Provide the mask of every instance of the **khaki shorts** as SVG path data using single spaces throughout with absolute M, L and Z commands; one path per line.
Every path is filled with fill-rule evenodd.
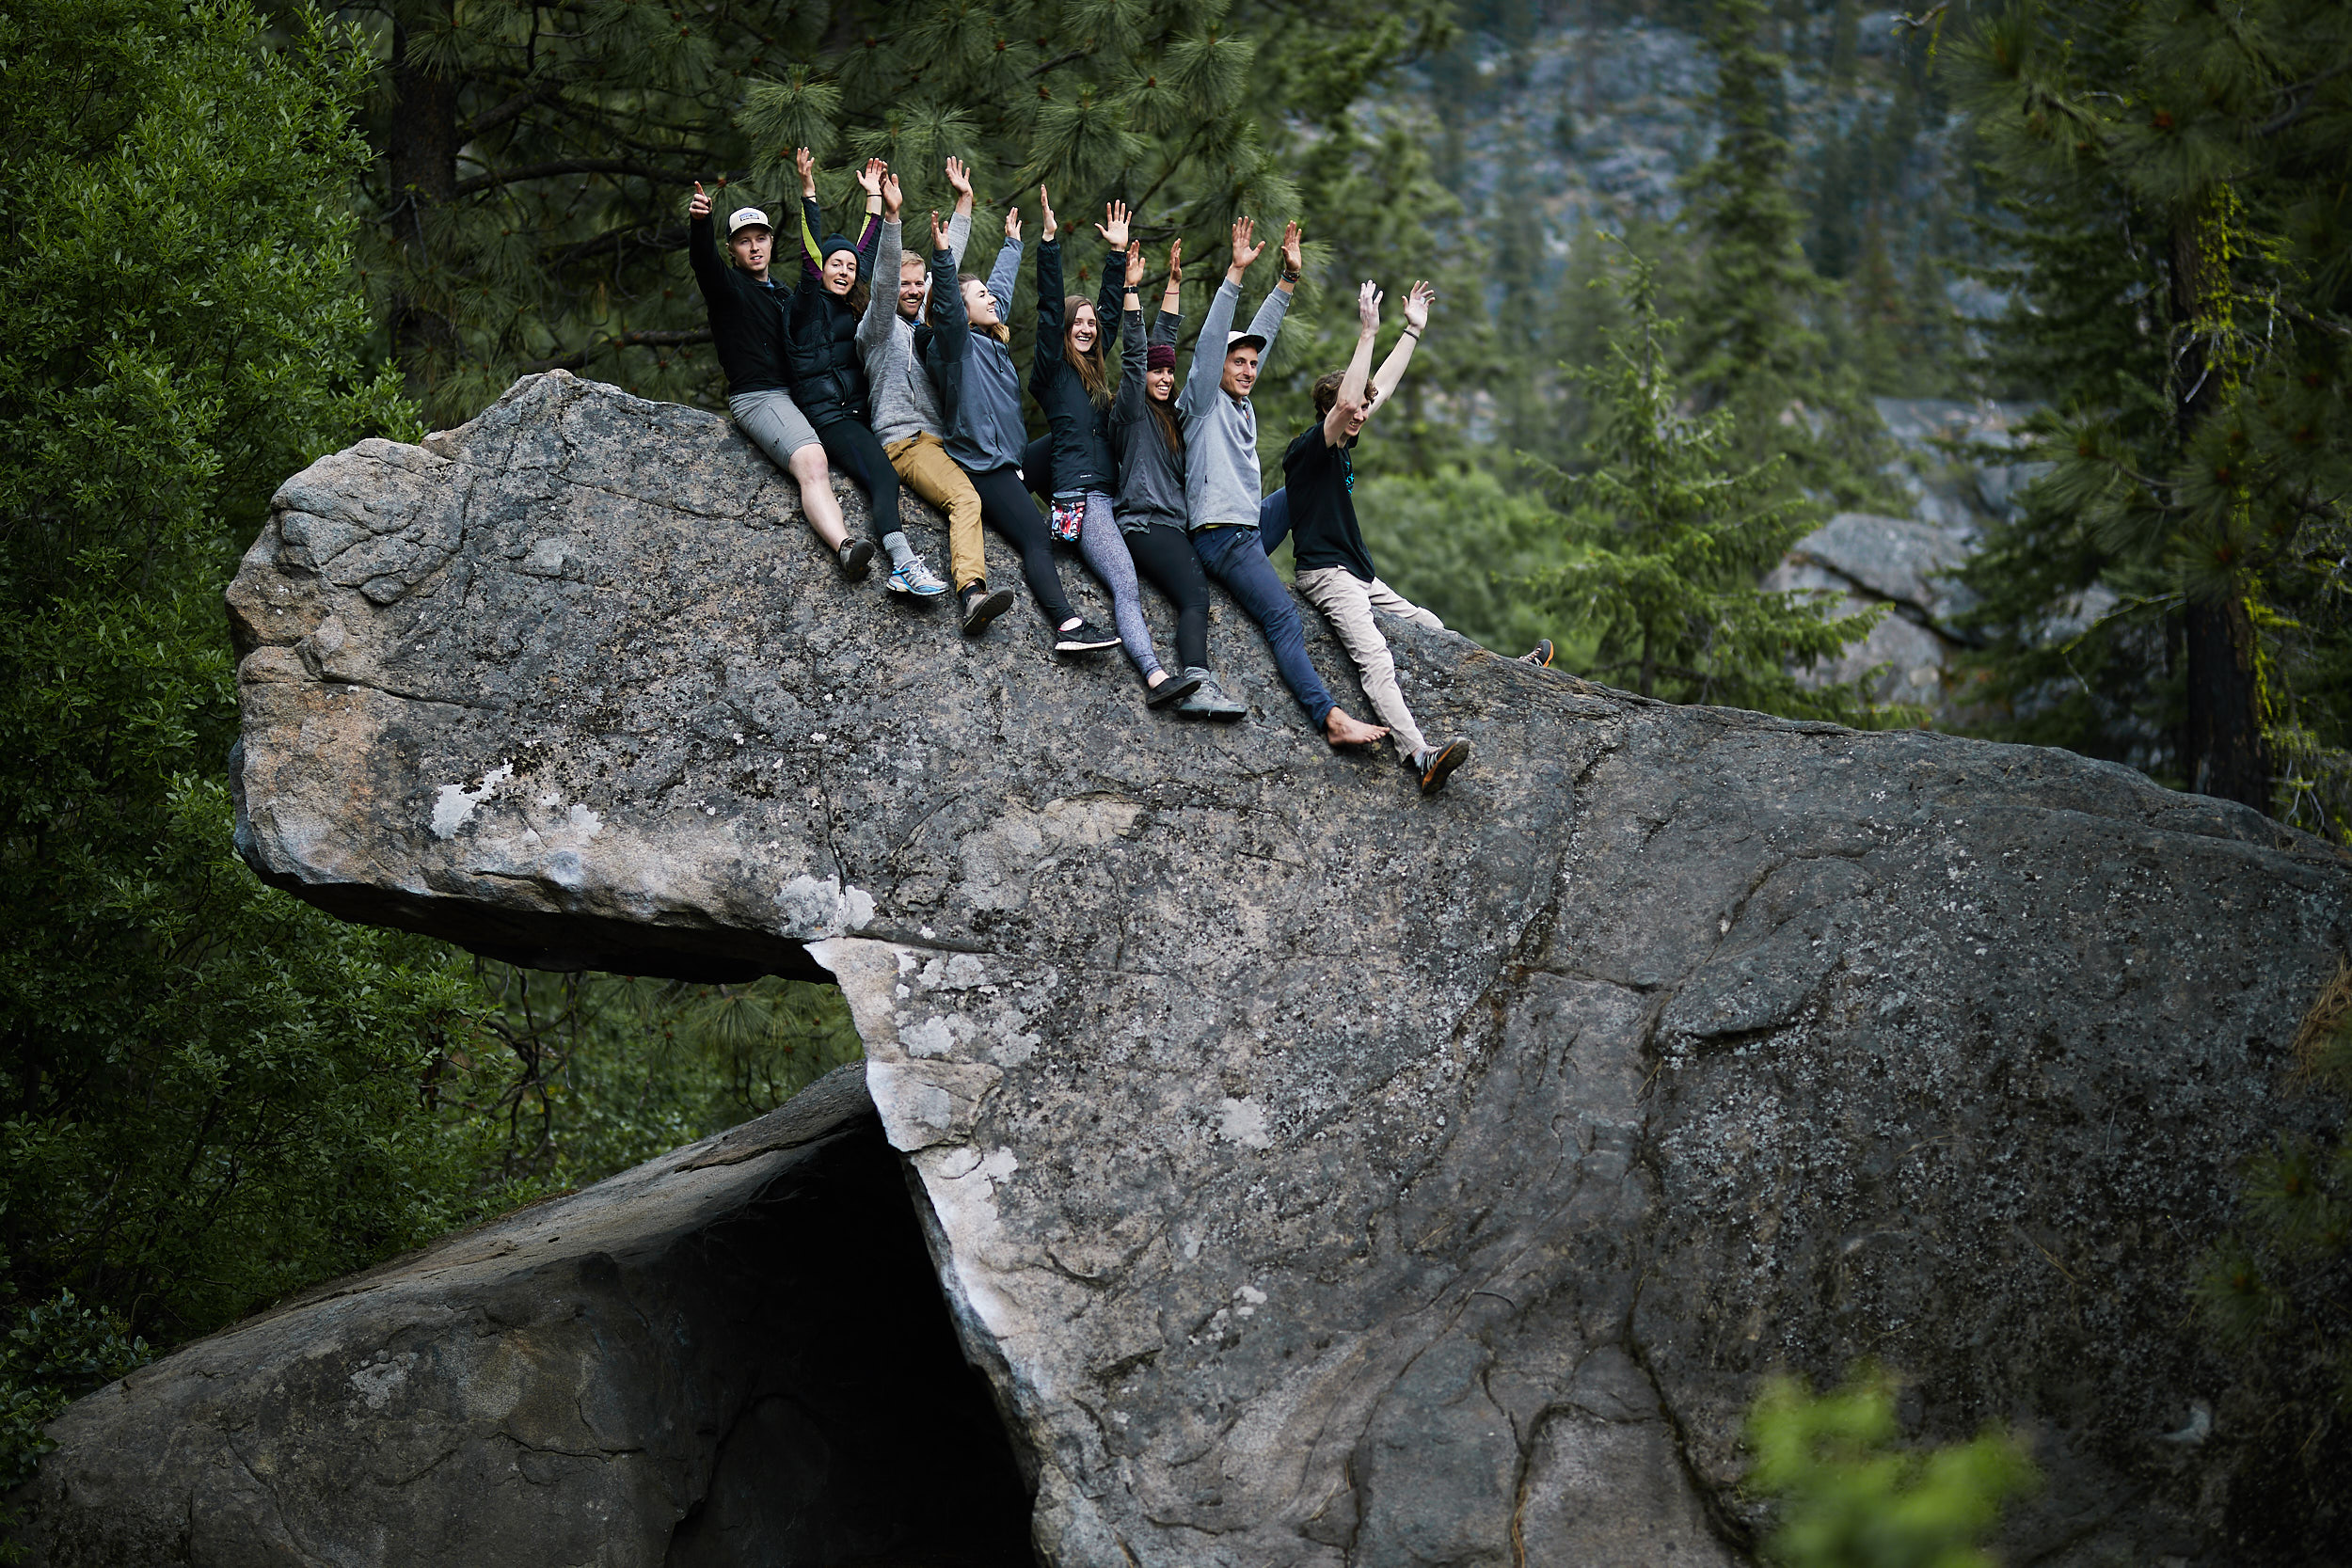
M 818 436 L 789 396 L 781 389 L 768 389 L 728 397 L 728 407 L 739 429 L 780 467 L 788 469 L 791 456 L 805 446 L 818 445 Z

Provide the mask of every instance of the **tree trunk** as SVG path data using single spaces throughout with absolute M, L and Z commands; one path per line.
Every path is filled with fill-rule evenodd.
M 391 301 L 389 325 L 393 356 L 400 364 L 410 394 L 421 400 L 449 367 L 457 346 L 454 325 L 435 303 L 443 289 L 428 235 L 433 219 L 453 198 L 459 141 L 457 128 L 458 81 L 422 69 L 411 57 L 407 26 L 395 24 L 391 53 L 392 103 L 385 157 L 389 192 L 385 217 L 389 244 L 401 259 L 403 277 Z
M 2271 767 L 2262 726 L 2254 627 L 2244 598 L 2234 595 L 2191 600 L 2185 608 L 2187 680 L 2186 761 L 2192 791 L 2235 800 L 2267 814 L 2270 808 Z
M 2241 802 L 2267 815 L 2271 808 L 2271 768 L 2265 730 L 2255 629 L 2243 591 L 2193 599 L 2185 606 L 2186 710 L 2183 764 L 2190 790 Z M 2221 404 L 2222 369 L 2212 361 L 2214 303 L 2229 284 L 2219 231 L 2228 220 L 2224 199 L 2217 194 L 2175 220 L 2171 240 L 2170 298 L 2174 323 L 2187 334 L 2178 362 L 2176 431 L 2184 449 L 2200 423 Z

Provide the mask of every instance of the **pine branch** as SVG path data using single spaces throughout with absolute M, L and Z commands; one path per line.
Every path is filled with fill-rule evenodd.
M 648 248 L 663 251 L 680 250 L 689 243 L 690 230 L 676 225 L 649 229 L 644 223 L 632 221 L 569 246 L 549 256 L 545 265 L 551 271 L 559 271 L 590 258 L 624 248 L 631 236 L 641 236 L 643 244 Z
M 493 130 L 519 118 L 536 104 L 552 99 L 563 91 L 565 84 L 559 79 L 516 93 L 481 115 L 458 131 L 458 139 L 461 146 L 476 139 Z
M 528 370 L 540 372 L 559 369 L 577 372 L 602 351 L 615 348 L 646 347 L 660 348 L 692 345 L 709 342 L 713 340 L 712 330 L 706 326 L 692 329 L 649 329 L 628 332 L 602 340 L 574 353 L 551 358 L 526 362 Z
M 2292 100 L 2289 106 L 2268 120 L 2254 128 L 2250 134 L 2256 137 L 2268 137 L 2293 125 L 2310 107 L 2310 94 L 2315 87 L 2352 70 L 2352 60 L 2346 60 L 2303 82 L 2279 88 L 2278 93 Z
M 729 177 L 704 171 L 666 168 L 628 160 L 576 159 L 528 165 L 461 180 L 453 188 L 453 196 L 461 197 L 536 180 L 580 174 L 603 174 L 642 178 L 666 184 L 684 185 L 706 180 Z

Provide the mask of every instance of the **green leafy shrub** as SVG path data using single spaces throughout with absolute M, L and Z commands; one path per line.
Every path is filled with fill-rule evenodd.
M 1995 1560 L 1982 1546 L 2006 1500 L 2035 1486 L 2038 1473 L 2018 1440 L 1992 1428 L 1968 1442 L 1925 1450 L 1899 1447 L 1895 1382 L 1882 1370 L 1865 1366 L 1836 1392 L 1816 1396 L 1795 1378 L 1771 1382 L 1749 1411 L 1745 1435 L 1756 1461 L 1746 1481 L 1751 1490 L 1776 1500 L 1776 1522 L 1762 1546 L 1764 1560 L 1782 1568 L 1985 1568 Z

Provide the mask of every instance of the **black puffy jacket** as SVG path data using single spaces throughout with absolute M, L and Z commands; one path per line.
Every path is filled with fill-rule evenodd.
M 803 277 L 788 308 L 786 353 L 795 404 L 818 429 L 842 419 L 869 422 L 869 387 L 856 336 L 859 316 L 845 300 L 825 291 L 820 278 Z

